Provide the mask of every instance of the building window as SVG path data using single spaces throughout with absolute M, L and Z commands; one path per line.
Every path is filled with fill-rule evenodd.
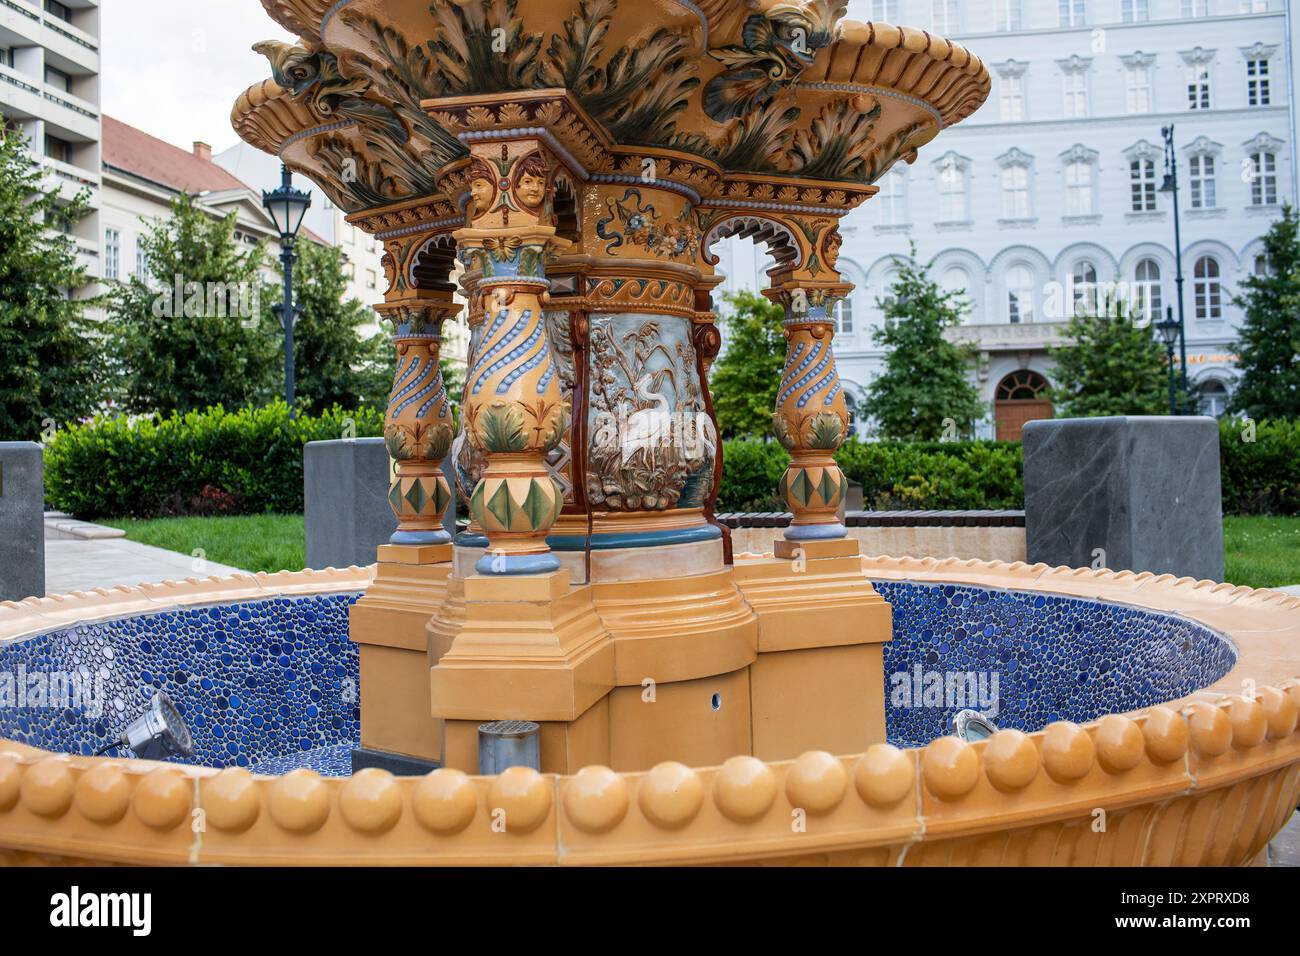
M 1001 77 L 999 102 L 1000 106 L 1001 120 L 1009 122 L 1020 121 L 1024 119 L 1024 103 L 1023 76 L 1018 75 L 1005 75 Z
M 377 285 L 377 273 L 373 270 L 366 270 L 366 288 L 370 290 L 376 289 Z
M 882 277 L 879 290 L 878 304 L 887 324 L 892 321 L 887 313 L 895 306 L 897 299 L 895 292 L 895 287 L 900 277 L 897 271 L 891 270 Z
M 896 166 L 884 178 L 880 185 L 880 191 L 876 197 L 879 213 L 879 225 L 886 226 L 902 225 L 908 223 L 906 184 L 905 172 Z
M 1216 207 L 1215 159 L 1212 155 L 1198 154 L 1190 157 L 1189 164 L 1190 171 L 1191 205 L 1192 209 L 1211 209 Z
M 137 238 L 135 261 L 135 275 L 138 280 L 143 283 L 148 284 L 149 280 L 149 267 L 147 254 L 141 242 Z
M 1157 189 L 1155 160 L 1147 158 L 1138 158 L 1131 161 L 1130 166 L 1131 192 L 1131 212 L 1152 212 L 1157 210 Z
M 1126 68 L 1126 98 L 1127 112 L 1131 114 L 1147 113 L 1151 111 L 1152 103 L 1151 71 L 1148 65 L 1133 65 Z
M 1149 0 L 1122 0 L 1122 20 L 1127 23 L 1145 21 L 1149 19 Z
M 1252 206 L 1271 206 L 1277 203 L 1276 155 L 1271 152 L 1259 151 L 1250 156 L 1251 193 Z
M 871 0 L 869 7 L 869 17 L 871 21 L 898 22 L 898 0 Z
M 1137 265 L 1135 272 L 1135 299 L 1139 314 L 1149 321 L 1156 321 L 1160 316 L 1163 304 L 1160 267 L 1154 259 L 1143 259 Z
M 1253 263 L 1253 271 L 1256 277 L 1268 277 L 1272 275 L 1272 269 L 1268 258 L 1266 254 L 1261 253 L 1256 256 Z
M 45 138 L 45 155 L 49 158 L 65 163 L 70 163 L 72 148 L 69 142 L 47 134 Z
M 1023 265 L 1017 265 L 1008 270 L 1006 279 L 1007 299 L 1007 321 L 1011 324 L 1025 324 L 1034 322 L 1035 285 L 1033 273 L 1029 268 Z
M 4 47 L 0 47 L 0 66 L 13 67 L 12 51 L 8 48 Z
M 1004 219 L 1029 219 L 1031 214 L 1028 168 L 1020 164 L 1004 168 L 1001 174 L 1002 196 L 1002 210 Z
M 960 33 L 959 0 L 931 0 L 932 24 L 934 32 L 944 35 Z
M 1063 73 L 1064 93 L 1064 116 L 1069 117 L 1086 117 L 1088 113 L 1088 79 L 1086 70 L 1069 70 Z
M 967 294 L 970 287 L 970 276 L 965 268 L 954 266 L 943 273 L 940 281 L 940 285 L 944 293 L 957 297 L 954 301 L 954 305 L 960 306 L 963 313 L 968 313 L 970 305 Z
M 1182 0 L 1182 15 L 1187 18 L 1198 17 L 1203 17 L 1208 15 L 1209 0 Z
M 967 205 L 966 172 L 961 164 L 949 155 L 941 164 L 939 179 L 940 222 L 963 222 L 968 218 Z
M 1248 59 L 1247 64 L 1247 80 L 1248 106 L 1270 106 L 1271 98 L 1269 68 L 1269 59 Z
M 58 0 L 45 0 L 44 7 L 46 12 L 66 22 L 70 23 L 72 18 L 71 10 L 68 6 Z
M 119 230 L 107 229 L 105 233 L 104 250 L 104 279 L 118 280 L 120 275 L 121 238 Z
M 1072 297 L 1075 315 L 1091 315 L 1095 313 L 1097 300 L 1097 271 L 1095 266 L 1090 260 L 1082 260 L 1075 265 L 1071 275 Z
M 1199 386 L 1199 411 L 1201 415 L 1216 418 L 1221 418 L 1226 414 L 1229 395 L 1226 385 L 1220 381 L 1211 378 Z
M 1205 110 L 1210 108 L 1210 79 L 1208 66 L 1203 64 L 1191 64 L 1187 70 L 1188 108 L 1192 110 Z
M 47 65 L 45 68 L 45 80 L 46 84 L 66 93 L 72 93 L 72 79 L 70 75 L 53 67 Z
M 1060 27 L 1080 27 L 1086 25 L 1086 0 L 1059 0 Z
M 1196 261 L 1194 268 L 1194 296 L 1196 317 L 1200 320 L 1222 320 L 1222 299 L 1221 272 L 1219 262 L 1211 256 L 1203 256 Z
M 1071 216 L 1085 216 L 1092 215 L 1094 211 L 1093 200 L 1093 166 L 1090 162 L 1076 161 L 1068 164 L 1065 169 L 1066 191 L 1066 215 Z
M 853 319 L 853 307 L 851 298 L 846 298 L 841 300 L 836 304 L 834 313 L 837 331 L 841 335 L 850 335 L 854 332 Z
M 1023 21 L 1022 0 L 995 0 L 995 29 L 1000 32 L 1009 32 L 1022 30 Z

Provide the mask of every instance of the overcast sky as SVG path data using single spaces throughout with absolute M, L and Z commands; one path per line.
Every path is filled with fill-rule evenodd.
M 220 152 L 238 141 L 228 119 L 235 100 L 244 89 L 270 75 L 267 60 L 251 51 L 252 44 L 263 39 L 293 39 L 268 16 L 258 0 L 104 0 L 101 7 L 102 107 L 106 114 L 186 149 L 194 140 L 203 140 Z

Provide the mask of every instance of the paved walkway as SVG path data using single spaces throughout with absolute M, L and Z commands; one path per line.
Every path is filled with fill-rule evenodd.
M 132 586 L 143 583 L 159 583 L 169 580 L 183 580 L 190 577 L 226 576 L 237 573 L 240 569 L 200 560 L 184 555 L 120 538 L 91 540 L 69 539 L 52 539 L 47 536 L 46 543 L 46 594 L 66 594 L 75 591 L 85 591 L 98 587 L 109 588 L 120 585 Z

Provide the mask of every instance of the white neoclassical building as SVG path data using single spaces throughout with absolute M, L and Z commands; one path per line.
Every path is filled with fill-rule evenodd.
M 911 166 L 900 164 L 880 182 L 881 194 L 847 220 L 840 268 L 858 289 L 842 311 L 837 343 L 842 375 L 852 398 L 861 399 L 883 367 L 883 356 L 871 334 L 883 321 L 879 305 L 911 243 L 944 287 L 963 291 L 967 306 L 960 337 L 974 346 L 979 359 L 972 373 L 991 412 L 982 434 L 1017 439 L 1023 421 L 1052 413 L 1040 394 L 1054 374 L 1047 348 L 1060 343 L 1072 303 L 1107 283 L 1154 315 L 1178 303 L 1172 196 L 1160 191 L 1165 172 L 1162 127 L 1174 125 L 1178 170 L 1189 375 L 1207 412 L 1220 414 L 1236 380 L 1233 345 L 1241 316 L 1231 300 L 1243 276 L 1268 267 L 1261 254 L 1261 237 L 1296 195 L 1294 24 L 1281 0 L 852 0 L 850 17 L 913 24 L 960 40 L 985 60 L 994 78 L 989 103 L 972 118 L 944 134 Z M 762 253 L 734 242 L 721 252 L 733 288 L 756 287 L 764 281 Z

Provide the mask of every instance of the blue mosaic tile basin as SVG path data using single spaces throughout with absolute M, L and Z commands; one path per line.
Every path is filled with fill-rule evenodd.
M 53 751 L 90 755 L 111 743 L 161 689 L 177 703 L 193 734 L 196 752 L 188 762 L 211 767 L 239 766 L 274 776 L 304 766 L 330 776 L 347 775 L 360 724 L 358 652 L 347 638 L 348 611 L 359 593 L 292 597 L 169 611 L 71 627 L 0 646 L 0 736 Z M 1224 636 L 1180 617 L 1097 601 L 972 587 L 878 581 L 877 589 L 894 607 L 895 639 L 885 650 L 887 731 L 891 744 L 917 747 L 950 732 L 953 713 L 966 707 L 992 714 L 998 726 L 1033 731 L 1061 718 L 1082 722 L 1179 698 L 1221 679 L 1236 663 L 1236 650 Z

